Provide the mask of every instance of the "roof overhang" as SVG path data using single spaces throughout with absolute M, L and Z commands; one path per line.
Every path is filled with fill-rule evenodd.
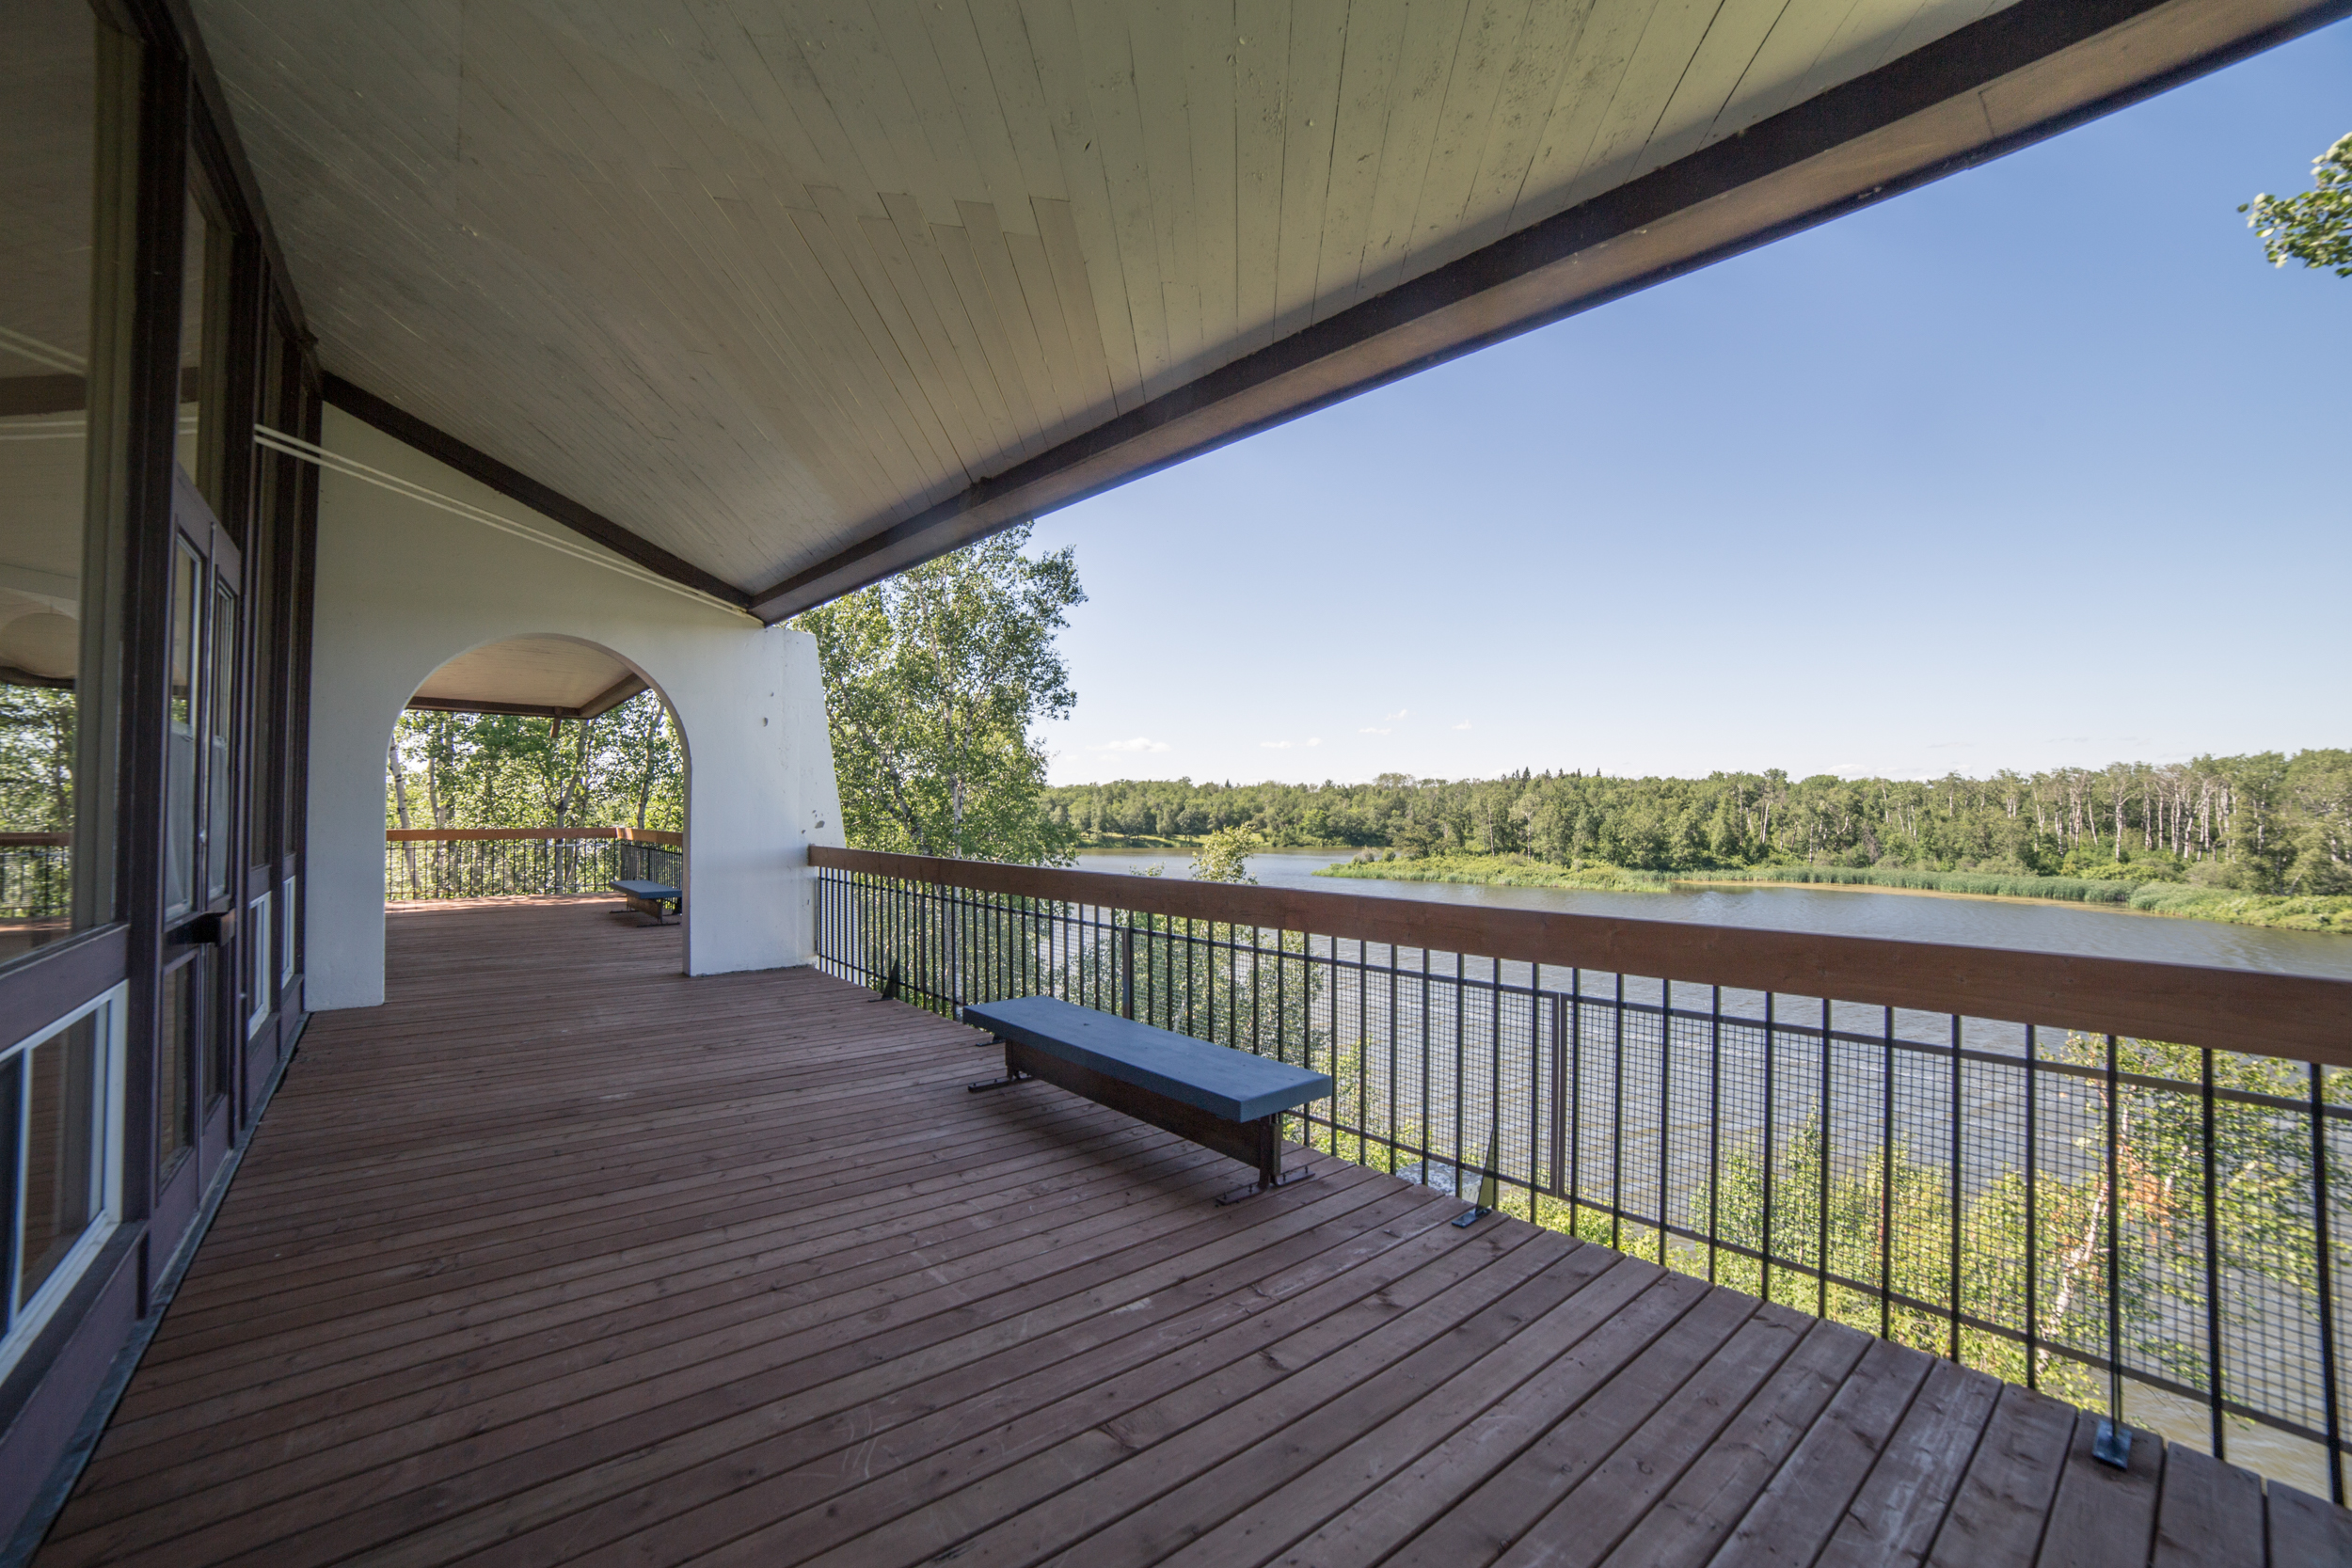
M 280 0 L 195 0 L 341 406 L 655 572 L 777 621 L 963 544 L 1359 392 L 2009 151 L 2351 13 L 2352 0 L 2015 0 L 1972 8 L 1927 0 L 1534 8 L 1517 32 L 1479 33 L 1467 0 L 1269 8 L 1254 40 L 1152 0 L 1029 13 L 989 0 L 883 14 L 862 7 L 686 7 L 657 27 L 624 0 L 591 9 L 479 0 L 462 28 L 418 27 L 407 10 Z
M 751 611 L 771 624 L 971 541 L 1344 399 L 2012 151 L 2352 13 L 2352 2 L 2210 3 L 2206 0 L 2024 0 L 1889 64 L 1201 377 L 754 594 Z

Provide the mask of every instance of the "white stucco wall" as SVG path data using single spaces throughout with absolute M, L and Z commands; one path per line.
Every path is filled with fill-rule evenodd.
M 652 586 L 329 469 L 322 471 L 312 665 L 305 967 L 307 1006 L 317 1010 L 379 1005 L 384 997 L 384 763 L 393 723 L 418 685 L 454 655 L 520 634 L 566 636 L 596 643 L 626 660 L 671 703 L 688 751 L 685 945 L 690 974 L 803 965 L 813 958 L 813 882 L 805 847 L 843 842 L 814 640 Z M 327 408 L 322 444 L 330 451 L 578 544 L 577 536 L 354 418 Z

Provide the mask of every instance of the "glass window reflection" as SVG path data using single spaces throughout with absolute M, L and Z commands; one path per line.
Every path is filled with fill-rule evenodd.
M 71 872 L 75 805 L 76 685 L 81 660 L 95 158 L 96 24 L 83 0 L 11 0 L 0 12 L 0 964 L 66 933 L 72 924 Z
M 183 541 L 175 544 L 170 613 L 171 619 L 167 743 L 165 895 L 167 919 L 191 911 L 196 870 L 196 834 L 197 725 L 199 718 L 200 631 L 199 618 L 203 607 L 204 564 Z

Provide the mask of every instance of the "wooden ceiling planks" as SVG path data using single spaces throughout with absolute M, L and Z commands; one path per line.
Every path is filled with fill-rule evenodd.
M 1564 79 L 1574 63 L 1591 8 L 1539 6 L 1528 9 L 1497 87 L 1475 175 L 1454 217 L 1454 231 L 1439 248 L 1449 258 L 1473 250 L 1507 233 L 1529 171 L 1558 103 Z M 1436 252 L 1422 255 L 1425 263 Z
M 1072 6 L 1072 48 L 1090 121 L 1091 138 L 1086 149 L 1099 166 L 1112 242 L 1107 253 L 1091 244 L 1086 251 L 1089 271 L 1098 268 L 1122 277 L 1127 308 L 1126 335 L 1140 395 L 1147 399 L 1167 393 L 1170 340 L 1144 138 L 1135 87 L 1131 45 L 1118 7 L 1077 4 Z M 1106 332 L 1106 341 L 1120 335 Z
M 1148 220 L 1166 336 L 1156 385 L 1174 388 L 1192 378 L 1206 348 L 1202 298 L 1200 229 L 1213 218 L 1200 205 L 1196 186 L 1195 118 L 1188 89 L 1187 40 L 1178 7 L 1145 7 L 1123 15 L 1104 7 L 1093 14 L 1103 39 L 1131 71 L 1132 98 L 1122 97 L 1120 130 L 1136 137 L 1137 185 Z M 1211 39 L 1204 47 L 1218 50 L 1222 39 Z M 1214 8 L 1203 8 L 1202 21 L 1215 15 Z M 1197 29 L 1191 42 L 1202 42 Z
M 469 703 L 486 703 L 501 706 L 578 710 L 634 676 L 631 667 L 600 647 L 559 637 L 525 636 L 483 645 L 446 662 L 420 684 L 411 705 L 459 707 Z
M 1418 204 L 1454 74 L 1464 22 L 1463 8 L 1408 6 L 1376 155 L 1366 126 L 1359 158 L 1375 159 L 1378 166 L 1355 294 L 1359 298 L 1374 296 L 1403 280 L 1418 214 Z
M 1183 8 L 1129 0 L 452 0 L 411 7 L 195 0 L 319 330 L 326 366 L 733 582 L 787 578 L 1208 373 L 2001 8 L 1996 0 L 1240 0 Z
M 1506 80 L 1517 67 L 1536 67 L 1541 56 L 1531 56 L 1524 35 L 1532 8 L 1522 0 L 1479 0 L 1466 17 L 1454 53 L 1454 67 L 1421 182 L 1413 225 L 1407 240 L 1406 273 L 1409 276 L 1467 249 L 1462 219 L 1470 212 Z
M 1241 328 L 1237 248 L 1233 215 L 1238 198 L 1237 103 L 1232 56 L 1235 34 L 1229 7 L 1168 8 L 1166 13 L 1183 24 L 1182 40 L 1194 206 L 1200 217 L 1190 238 L 1197 250 L 1200 334 L 1205 344 L 1229 344 L 1237 341 Z

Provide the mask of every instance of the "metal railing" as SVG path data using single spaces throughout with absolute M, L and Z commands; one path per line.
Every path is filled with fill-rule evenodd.
M 951 1016 L 964 1004 L 1041 992 L 1332 1073 L 1338 1094 L 1291 1123 L 1310 1147 L 1469 1196 L 1491 1175 L 1508 1212 L 2035 1386 L 2343 1501 L 2346 1441 L 2345 1244 L 2352 1216 L 2352 982 L 2042 955 L 1052 871 L 816 848 L 819 964 L 835 974 Z M 2238 1048 L 2276 1038 L 2295 1059 Z
M 680 887 L 683 835 L 655 831 L 593 826 L 575 829 L 459 830 L 394 830 L 387 833 L 385 888 L 388 901 L 603 893 L 613 880 L 646 880 Z
M 0 832 L 0 923 L 28 923 L 65 919 L 72 910 L 72 854 L 70 835 L 62 832 Z

